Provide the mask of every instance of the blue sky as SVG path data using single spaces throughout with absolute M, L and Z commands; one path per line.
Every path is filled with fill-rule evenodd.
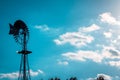
M 93 80 L 98 76 L 102 75 L 108 80 L 120 80 L 120 47 L 119 49 L 120 41 L 119 31 L 120 27 L 120 13 L 119 9 L 120 5 L 120 0 L 19 0 L 21 1 L 15 0 L 0 0 L 0 35 L 1 39 L 0 42 L 1 46 L 0 53 L 0 62 L 1 60 L 0 69 L 0 80 L 17 80 L 17 77 L 19 69 L 20 59 L 20 55 L 15 52 L 21 50 L 21 46 L 15 42 L 13 36 L 9 35 L 9 23 L 14 24 L 15 21 L 19 19 L 23 20 L 27 25 L 30 31 L 30 38 L 28 44 L 28 50 L 31 50 L 33 53 L 29 55 L 29 61 L 31 72 L 31 76 L 33 80 L 38 80 L 42 78 L 46 80 L 51 77 L 59 77 L 63 80 L 72 76 L 76 76 L 80 80 Z

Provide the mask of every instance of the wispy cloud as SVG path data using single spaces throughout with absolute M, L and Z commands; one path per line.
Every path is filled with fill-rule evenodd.
M 32 76 L 36 76 L 40 74 L 44 74 L 44 72 L 43 71 L 39 69 L 39 70 L 36 71 L 30 70 L 30 75 Z
M 111 65 L 109 66 L 114 66 L 119 68 L 120 66 L 120 61 L 109 61 L 107 64 Z
M 41 32 L 43 32 L 47 34 L 48 35 L 53 36 L 58 35 L 62 32 L 60 30 L 63 28 L 56 28 L 50 27 L 46 24 L 42 25 L 36 25 L 33 27 Z
M 51 29 L 46 25 L 36 25 L 35 28 L 40 30 L 43 31 L 49 31 Z
M 79 29 L 80 31 L 83 30 L 81 31 L 88 32 L 92 32 L 100 29 L 100 26 L 99 26 L 95 24 L 90 25 L 92 26 L 82 28 L 82 30 L 81 28 Z
M 6 78 L 13 79 L 18 78 L 18 72 L 13 72 L 11 73 L 0 73 L 0 79 Z
M 0 73 L 0 79 L 6 79 L 4 78 L 9 79 L 14 79 L 18 78 L 19 72 L 13 72 L 11 73 Z M 39 70 L 36 71 L 30 70 L 30 74 L 32 77 L 37 76 L 40 74 L 44 74 L 44 72 L 43 71 L 39 69 Z
M 68 61 L 62 61 L 58 60 L 58 64 L 61 65 L 66 65 L 64 66 L 69 65 Z

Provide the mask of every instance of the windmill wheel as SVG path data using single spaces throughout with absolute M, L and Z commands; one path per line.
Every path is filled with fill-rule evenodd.
M 10 24 L 9 23 L 10 27 L 10 31 L 9 34 L 13 34 L 14 38 L 16 42 L 22 45 L 24 41 L 24 37 L 25 35 L 26 42 L 27 44 L 29 37 L 29 31 L 25 23 L 21 20 L 17 20 L 14 24 L 14 26 Z

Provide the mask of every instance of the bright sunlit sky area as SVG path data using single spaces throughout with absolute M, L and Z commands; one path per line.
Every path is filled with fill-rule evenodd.
M 23 20 L 26 24 L 29 30 L 30 37 L 27 46 L 28 51 L 29 50 L 33 52 L 27 56 L 29 56 L 29 61 L 31 76 L 31 80 L 38 80 L 42 78 L 45 80 L 52 77 L 59 77 L 63 80 L 65 80 L 70 77 L 74 76 L 78 78 L 78 80 L 93 80 L 100 75 L 104 76 L 106 80 L 120 80 L 120 23 L 120 0 L 0 0 L 0 57 L 0 80 L 17 80 L 18 76 L 21 56 L 15 52 L 22 49 L 20 44 L 16 43 L 13 36 L 9 34 L 9 23 L 13 24 L 17 20 Z

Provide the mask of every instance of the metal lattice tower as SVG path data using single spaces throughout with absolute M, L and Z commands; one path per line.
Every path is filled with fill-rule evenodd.
M 15 41 L 21 45 L 22 46 L 22 50 L 17 52 L 20 54 L 21 54 L 21 58 L 20 67 L 19 73 L 18 80 L 31 80 L 30 74 L 30 70 L 28 60 L 28 54 L 32 53 L 32 52 L 27 50 L 27 44 L 29 37 L 29 31 L 25 23 L 21 20 L 17 20 L 14 24 L 14 25 L 9 24 L 10 28 L 9 34 L 14 36 Z

